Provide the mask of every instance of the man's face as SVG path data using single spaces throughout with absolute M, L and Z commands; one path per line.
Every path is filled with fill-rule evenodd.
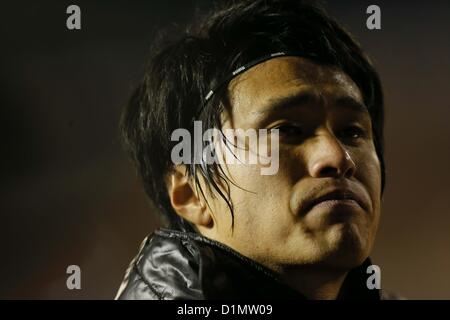
M 230 100 L 232 108 L 230 115 L 225 118 L 223 128 L 244 129 L 279 129 L 279 171 L 273 175 L 261 175 L 261 164 L 242 164 L 224 165 L 229 177 L 236 185 L 230 183 L 230 193 L 235 212 L 233 233 L 231 230 L 231 213 L 220 197 L 210 199 L 215 229 L 214 238 L 228 245 L 245 255 L 275 270 L 288 266 L 303 265 L 319 265 L 343 268 L 351 268 L 361 264 L 371 251 L 378 224 L 380 212 L 381 182 L 380 166 L 373 142 L 371 120 L 363 102 L 360 90 L 350 77 L 336 68 L 320 66 L 306 59 L 297 57 L 280 57 L 263 63 L 247 71 L 232 81 L 229 87 Z

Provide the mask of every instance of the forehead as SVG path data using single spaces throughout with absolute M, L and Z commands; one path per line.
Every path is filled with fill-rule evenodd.
M 245 72 L 231 81 L 229 87 L 229 94 L 230 100 L 234 114 L 258 113 L 270 106 L 270 102 L 288 97 L 292 97 L 300 94 L 319 99 L 324 102 L 329 102 L 339 99 L 350 99 L 359 103 L 363 104 L 362 94 L 357 86 L 349 76 L 338 68 L 329 66 L 322 66 L 315 63 L 308 59 L 299 57 L 280 57 L 269 60 L 254 67 Z

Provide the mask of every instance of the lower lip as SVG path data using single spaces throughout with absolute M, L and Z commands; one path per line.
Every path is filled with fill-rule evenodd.
M 311 210 L 316 209 L 329 210 L 333 210 L 341 208 L 346 209 L 357 209 L 361 210 L 362 209 L 360 205 L 359 205 L 357 201 L 350 199 L 336 199 L 332 200 L 328 200 L 322 201 L 318 203 L 311 208 Z

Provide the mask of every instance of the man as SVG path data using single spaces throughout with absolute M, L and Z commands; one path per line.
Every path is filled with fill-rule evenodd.
M 380 299 L 380 290 L 367 285 L 370 252 L 373 246 L 380 215 L 380 202 L 384 185 L 383 138 L 383 103 L 381 86 L 377 73 L 351 36 L 321 9 L 315 5 L 293 0 L 229 1 L 205 17 L 201 23 L 173 42 L 156 46 L 145 74 L 123 115 L 122 129 L 127 148 L 137 167 L 147 193 L 166 219 L 169 227 L 156 231 L 144 241 L 139 253 L 131 264 L 117 297 L 121 299 L 198 299 L 241 298 L 318 299 Z M 195 136 L 198 123 L 203 130 L 215 128 L 223 132 L 227 130 L 254 130 L 276 138 L 266 145 L 272 160 L 277 161 L 275 174 L 262 174 L 261 168 L 268 167 L 260 161 L 250 163 L 237 154 L 238 162 L 206 161 L 204 147 L 209 146 L 215 157 L 239 143 L 248 154 L 256 150 L 247 137 L 236 133 L 234 141 L 225 138 L 208 141 L 192 139 L 180 153 L 181 157 L 192 161 L 174 161 L 175 148 L 180 146 L 172 133 L 181 128 Z M 258 144 L 267 143 L 260 135 Z

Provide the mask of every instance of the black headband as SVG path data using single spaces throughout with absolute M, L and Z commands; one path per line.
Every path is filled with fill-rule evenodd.
M 250 62 L 238 68 L 226 77 L 219 81 L 218 84 L 211 89 L 204 98 L 203 102 L 195 117 L 198 118 L 202 112 L 205 106 L 218 89 L 224 85 L 232 80 L 233 78 L 254 66 L 271 59 L 282 56 L 301 56 L 301 54 L 297 52 L 275 52 L 277 53 L 272 53 L 261 57 Z

